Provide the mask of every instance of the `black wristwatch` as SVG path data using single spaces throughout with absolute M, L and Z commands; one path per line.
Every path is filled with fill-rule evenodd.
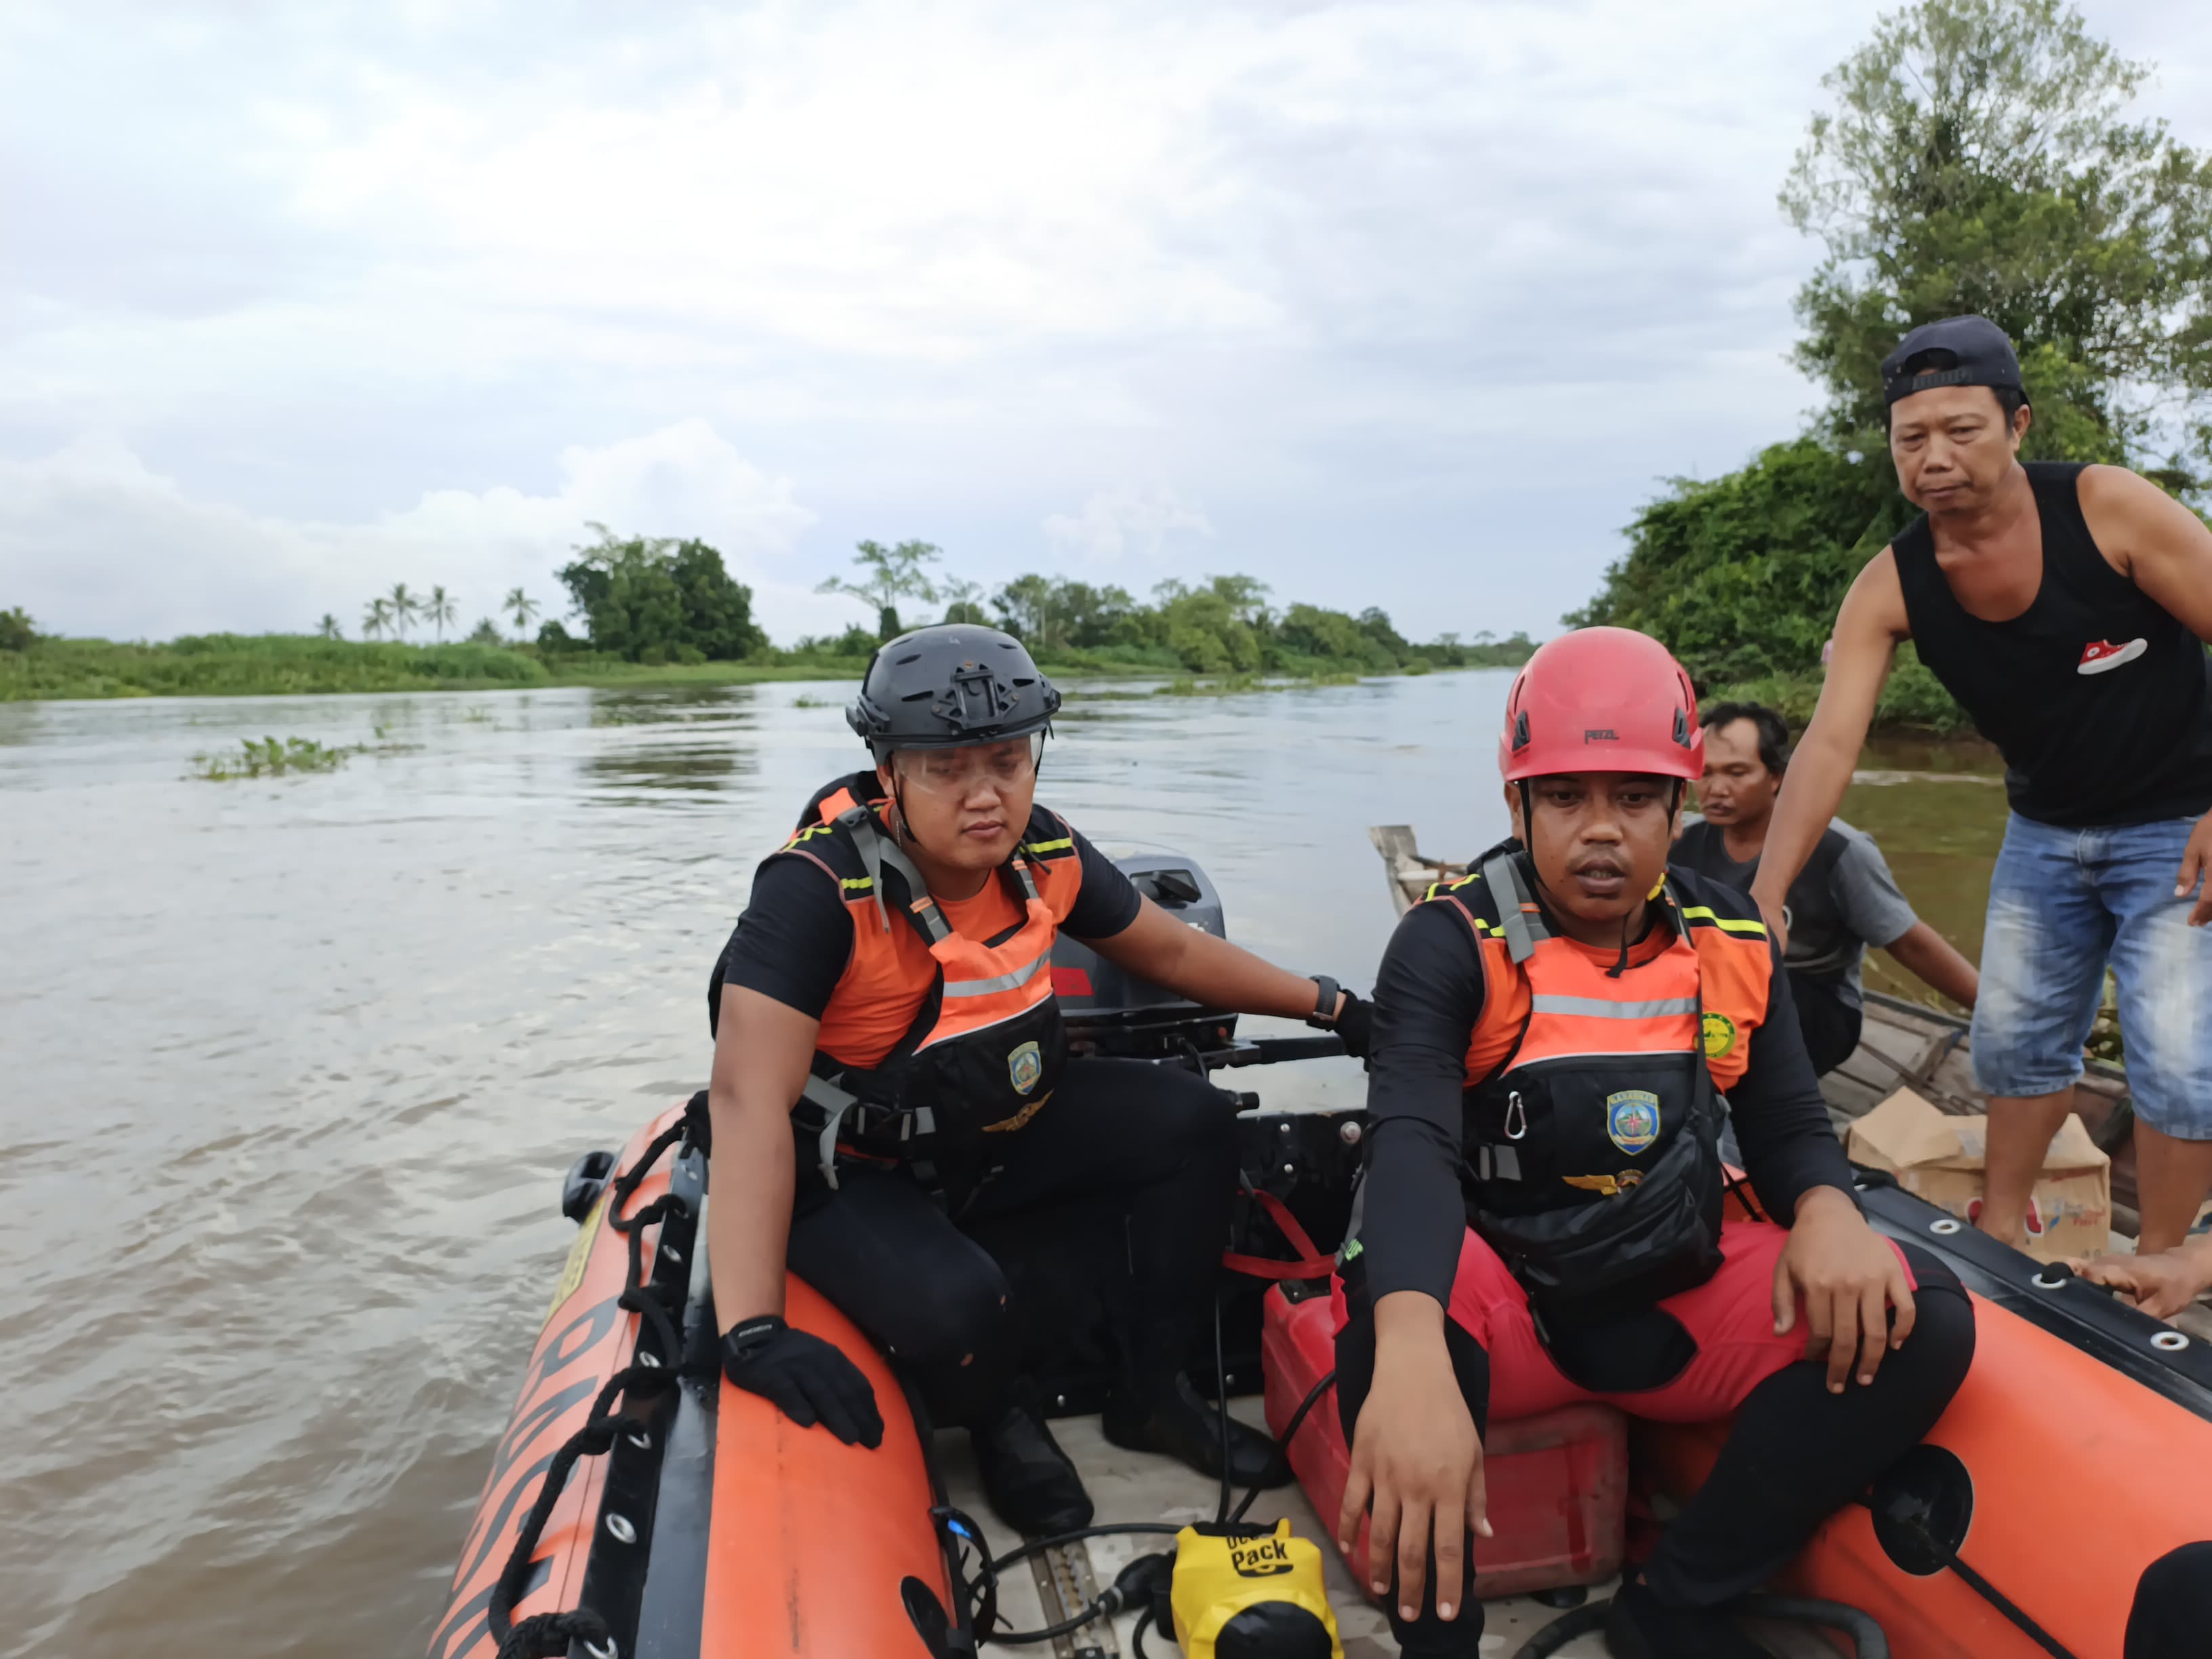
M 1326 975 L 1313 975 L 1318 992 L 1315 1012 L 1304 1022 L 1310 1026 L 1321 1029 L 1333 1029 L 1342 989 L 1334 979 Z

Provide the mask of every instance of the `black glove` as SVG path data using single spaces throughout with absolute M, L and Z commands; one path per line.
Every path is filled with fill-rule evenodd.
M 872 1449 L 881 1445 L 884 1426 L 870 1383 L 865 1376 L 838 1347 L 809 1333 L 791 1328 L 781 1316 L 765 1316 L 741 1322 L 722 1339 L 722 1369 L 732 1385 L 767 1399 L 801 1428 L 820 1424 L 843 1443 L 860 1443 Z
M 1348 1054 L 1364 1059 L 1370 1053 L 1372 1030 L 1372 1005 L 1347 990 L 1344 994 L 1343 1004 L 1331 1028 L 1339 1035 Z

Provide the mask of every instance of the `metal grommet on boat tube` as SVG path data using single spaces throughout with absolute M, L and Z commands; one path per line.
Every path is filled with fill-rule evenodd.
M 653 1443 L 649 1432 L 641 1429 L 627 1434 L 625 1437 L 630 1444 L 641 1449 L 650 1449 Z
M 635 1528 L 627 1517 L 617 1512 L 607 1515 L 605 1523 L 607 1532 L 618 1541 L 626 1545 L 635 1543 L 637 1536 Z
M 1943 1217 L 1929 1224 L 1929 1231 L 1936 1235 L 1947 1237 L 1962 1231 L 1962 1224 L 1955 1218 Z
M 619 1645 L 611 1635 L 604 1644 L 584 1640 L 581 1644 L 584 1653 L 591 1659 L 619 1659 Z
M 640 1351 L 635 1356 L 636 1363 L 649 1368 L 657 1369 L 661 1367 L 662 1362 L 659 1358 L 649 1352 Z
M 2069 1273 L 2052 1273 L 2040 1271 L 2032 1276 L 2029 1282 L 2034 1287 L 2046 1291 L 2060 1289 L 2073 1276 Z
M 2179 1331 L 2169 1329 L 2157 1333 L 2149 1339 L 2151 1346 L 2162 1352 L 2177 1352 L 2189 1346 L 2190 1338 Z

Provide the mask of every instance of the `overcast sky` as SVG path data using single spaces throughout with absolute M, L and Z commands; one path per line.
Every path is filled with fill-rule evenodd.
M 1717 473 L 1796 429 L 1815 393 L 1787 364 L 1792 294 L 1819 255 L 1781 220 L 1773 198 L 1829 68 L 1863 39 L 1878 8 L 1763 1 L 1182 4 L 801 3 L 769 5 L 9 3 L 0 9 L 0 606 L 21 603 L 49 631 L 128 636 L 308 628 L 327 610 L 354 633 L 366 599 L 398 580 L 455 591 L 467 625 L 520 583 L 556 615 L 566 599 L 550 574 L 589 521 L 720 545 L 780 641 L 860 619 L 858 605 L 811 592 L 862 537 L 938 542 L 951 571 L 990 583 L 1038 568 L 1146 592 L 1163 576 L 1249 571 L 1285 599 L 1386 607 L 1407 633 L 1547 630 L 1590 592 L 1632 512 L 1668 475 Z M 2192 143 L 2212 143 L 2212 8 L 2190 0 L 2088 0 L 2091 26 L 2162 70 L 2146 102 Z

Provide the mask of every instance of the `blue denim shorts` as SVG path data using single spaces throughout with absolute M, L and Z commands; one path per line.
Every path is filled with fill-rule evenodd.
M 1992 1096 L 2027 1098 L 2057 1092 L 2078 1079 L 2109 963 L 2114 975 L 2130 1093 L 2137 1113 L 2157 1129 L 2182 1139 L 2212 1139 L 2212 929 L 2186 926 L 2192 901 L 2173 896 L 2193 818 L 2085 830 L 2060 829 L 2012 815 L 1992 878 L 1971 1044 L 1977 1086 Z

